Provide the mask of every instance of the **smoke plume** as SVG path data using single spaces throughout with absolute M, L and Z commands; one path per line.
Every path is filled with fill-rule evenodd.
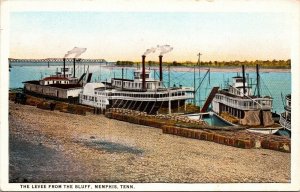
M 160 51 L 160 55 L 163 55 L 173 50 L 173 49 L 174 48 L 169 45 L 161 45 L 163 46 L 157 45 L 157 49 L 161 50 Z
M 152 48 L 146 50 L 144 53 L 145 56 L 151 53 L 155 53 L 156 49 L 157 48 L 152 47 Z
M 68 57 L 70 55 L 74 54 L 75 55 L 74 58 L 77 58 L 78 57 L 87 50 L 87 48 L 83 48 L 75 47 L 73 49 L 69 51 L 65 54 L 64 58 Z
M 169 45 L 158 45 L 155 47 L 151 47 L 153 48 L 147 49 L 144 53 L 144 55 L 147 55 L 151 53 L 155 53 L 157 50 L 160 51 L 160 55 L 163 55 L 173 50 L 173 49 L 174 48 Z

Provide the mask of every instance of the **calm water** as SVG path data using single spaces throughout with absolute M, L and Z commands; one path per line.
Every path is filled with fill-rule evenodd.
M 269 73 L 260 73 L 261 77 L 261 95 L 270 95 L 274 98 L 273 111 L 279 113 L 284 111 L 281 97 L 281 93 L 284 95 L 291 93 L 291 73 L 285 73 L 271 72 Z M 10 74 L 10 88 L 14 88 L 23 87 L 22 82 L 30 80 L 37 80 L 55 73 L 57 69 L 59 71 L 61 66 L 50 66 L 49 68 L 46 66 L 12 66 Z M 198 71 L 196 74 L 196 86 L 202 81 L 200 88 L 200 100 L 199 97 L 199 90 L 197 93 L 197 103 L 203 105 L 204 101 L 209 93 L 212 87 L 217 86 L 224 87 L 227 81 L 231 82 L 231 77 L 236 76 L 237 72 L 210 72 L 210 82 L 208 76 L 208 75 L 204 78 L 206 70 L 201 70 L 200 77 L 200 81 Z M 104 64 L 102 65 L 87 65 L 76 66 L 76 76 L 81 75 L 85 69 L 89 68 L 89 71 L 93 73 L 92 81 L 110 81 L 111 77 L 122 77 L 122 73 L 120 68 L 113 68 Z M 170 84 L 176 86 L 180 85 L 194 87 L 194 74 L 192 69 L 188 72 L 174 72 L 171 67 L 170 78 Z M 133 78 L 133 68 L 124 68 L 124 78 Z M 248 73 L 246 72 L 249 78 L 249 82 L 256 83 L 256 73 Z M 164 68 L 164 82 L 165 86 L 168 86 L 168 70 Z M 152 70 L 151 74 L 152 78 L 158 79 L 158 70 Z M 253 85 L 253 91 L 255 91 L 255 85 Z
M 205 117 L 203 117 L 203 120 L 207 122 L 209 125 L 214 126 L 231 126 L 231 125 L 222 120 L 216 116 L 214 115 L 209 115 Z
M 230 124 L 224 121 L 215 115 L 211 114 L 206 114 L 202 116 L 202 119 L 208 123 L 209 125 L 214 126 L 231 126 Z M 191 119 L 198 120 L 199 120 L 199 114 L 192 114 L 190 115 L 187 116 Z

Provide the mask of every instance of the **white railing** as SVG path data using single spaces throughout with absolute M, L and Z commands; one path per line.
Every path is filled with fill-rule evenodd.
M 165 101 L 172 100 L 170 101 L 174 100 L 193 99 L 193 96 L 186 95 L 180 96 L 163 97 L 158 98 L 152 97 L 137 97 L 133 95 L 132 97 L 128 96 L 110 96 L 106 97 L 109 99 L 113 99 L 128 100 L 145 101 Z
M 286 117 L 285 119 L 285 114 L 284 113 L 280 115 L 280 118 L 279 123 L 286 129 L 287 129 L 291 131 L 291 122 L 289 121 L 287 121 Z
M 219 102 L 231 107 L 243 110 L 252 110 L 261 109 L 265 110 L 268 109 L 272 109 L 272 105 L 270 104 L 260 104 L 259 101 L 263 102 L 263 101 L 270 102 L 273 100 L 267 99 L 262 100 L 261 97 L 258 102 L 258 100 L 254 99 L 250 100 L 251 99 L 243 99 L 230 97 L 224 96 L 222 94 L 222 99 L 219 99 L 215 98 L 215 101 Z M 250 103 L 253 105 L 246 105 L 245 107 L 244 103 Z M 233 101 L 227 101 L 226 98 L 231 98 L 229 99 Z M 235 103 L 231 102 L 234 101 L 235 101 Z
M 155 91 L 139 92 L 135 92 L 134 90 L 130 92 L 118 91 L 96 91 L 95 94 L 96 92 L 95 96 L 107 97 L 112 98 L 116 98 L 120 99 L 125 98 L 140 98 L 144 99 L 148 98 L 155 99 L 162 99 L 171 97 L 172 98 L 177 98 L 175 97 L 183 98 L 187 97 L 188 98 L 193 98 L 193 94 L 189 93 L 191 89 L 187 88 L 184 88 L 180 89 L 159 91 Z M 171 95 L 171 96 L 168 95 L 172 94 Z
M 266 102 L 271 100 L 273 99 L 268 99 L 260 98 L 254 99 L 245 94 L 236 88 L 232 86 L 231 87 L 235 89 L 239 92 L 243 94 L 242 95 L 246 97 L 250 100 L 254 102 L 260 106 L 260 110 L 261 109 L 272 109 L 272 105 L 268 105 L 271 107 L 269 108 L 267 108 L 268 104 L 267 106 L 265 105 L 260 105 L 262 104 L 258 101 L 266 101 Z M 259 108 L 255 107 L 257 108 L 252 108 L 255 109 L 259 109 Z M 252 105 L 253 107 L 256 105 Z

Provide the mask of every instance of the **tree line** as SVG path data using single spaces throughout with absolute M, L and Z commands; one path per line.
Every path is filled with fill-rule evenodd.
M 258 64 L 260 67 L 265 68 L 291 68 L 291 61 L 290 59 L 286 60 L 277 60 L 273 59 L 275 60 L 264 60 L 246 61 L 248 60 L 242 61 L 237 61 L 239 60 L 233 61 L 200 61 L 200 66 L 209 67 L 238 67 L 244 65 L 248 67 L 254 67 Z M 172 61 L 174 62 L 163 62 L 163 65 L 180 66 L 190 67 L 197 66 L 199 65 L 197 62 L 188 61 L 182 62 Z M 117 61 L 116 64 L 118 66 L 130 66 L 139 65 L 140 63 L 141 62 L 125 61 Z M 147 60 L 146 65 L 151 66 L 155 66 L 159 65 L 159 61 L 148 61 Z

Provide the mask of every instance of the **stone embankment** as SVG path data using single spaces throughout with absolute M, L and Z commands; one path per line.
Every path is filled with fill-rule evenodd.
M 128 109 L 116 108 L 112 108 L 107 110 L 106 115 L 107 117 L 116 119 L 118 118 L 121 120 L 125 119 L 124 120 L 128 119 L 128 121 L 132 121 L 132 123 L 140 124 L 139 120 L 140 121 L 147 119 L 148 121 L 155 122 L 162 125 L 169 124 L 181 123 L 182 125 L 186 124 L 187 125 L 189 124 L 194 125 L 195 128 L 200 127 L 198 128 L 205 127 L 210 127 L 206 122 L 200 119 L 200 120 L 191 119 L 186 116 L 171 114 L 173 115 L 166 114 L 150 115 L 145 112 L 142 112 Z M 158 126 L 159 129 L 162 126 Z
M 71 104 L 64 102 L 51 100 L 47 100 L 42 98 L 35 97 L 30 95 L 26 95 L 26 99 L 25 104 L 28 105 L 35 106 L 38 108 L 46 110 L 59 110 L 57 111 L 68 113 L 82 115 L 86 115 L 86 113 L 94 113 L 94 108 L 86 106 L 81 105 Z M 9 93 L 9 98 L 11 101 L 15 101 L 16 95 L 16 93 Z
M 204 120 L 194 120 L 182 115 L 166 115 L 162 114 L 156 115 L 149 115 L 146 113 L 127 109 L 111 108 L 104 115 L 109 118 L 136 124 L 148 126 L 162 129 L 163 133 L 175 135 L 190 138 L 208 141 L 230 146 L 247 149 L 254 148 L 261 148 L 291 153 L 291 143 L 289 138 L 281 136 L 260 134 L 246 131 L 244 127 L 217 127 L 209 126 Z M 48 110 L 57 110 L 61 112 L 83 115 L 87 113 L 95 113 L 94 108 L 80 105 L 75 105 L 57 101 L 51 101 L 27 95 L 25 105 L 37 106 L 37 108 Z M 16 94 L 14 93 L 10 93 L 10 100 L 14 101 Z
M 154 183 L 167 183 L 280 183 L 291 184 L 291 153 L 285 153 L 273 150 L 259 149 L 245 149 L 223 145 L 207 141 L 182 137 L 170 134 L 164 134 L 161 129 L 106 118 L 105 116 L 89 113 L 85 116 L 40 109 L 35 106 L 22 105 L 9 102 L 9 181 L 13 183 L 27 182 L 32 183 Z
M 118 120 L 162 129 L 163 133 L 168 134 L 176 135 L 178 136 L 196 139 L 208 141 L 239 148 L 250 149 L 254 148 L 258 149 L 261 148 L 291 153 L 291 146 L 290 139 L 286 137 L 274 135 L 269 135 L 257 133 L 249 132 L 246 130 L 242 130 L 234 129 L 230 131 L 221 127 L 219 130 L 215 127 L 211 127 L 207 125 L 204 121 L 198 120 L 192 120 L 184 116 L 168 115 L 147 115 L 146 113 L 140 112 L 124 109 L 109 109 L 105 115 L 106 117 Z M 192 128 L 185 128 L 192 124 L 199 125 Z M 185 124 L 185 127 L 181 126 Z

